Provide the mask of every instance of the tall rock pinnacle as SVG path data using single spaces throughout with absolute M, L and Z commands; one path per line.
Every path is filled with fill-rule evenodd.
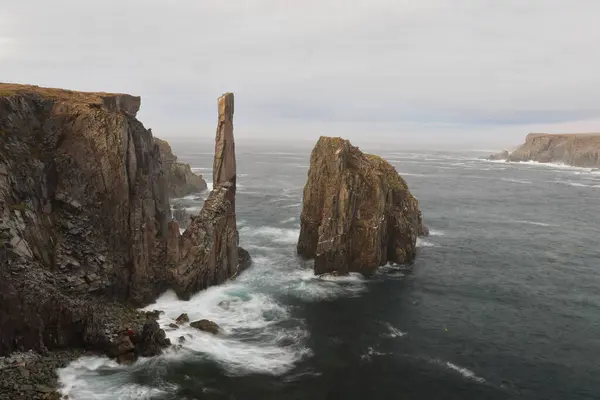
M 218 99 L 219 114 L 216 134 L 213 179 L 213 189 L 199 214 L 193 217 L 191 223 L 180 238 L 174 226 L 169 230 L 171 239 L 168 243 L 167 251 L 171 267 L 172 286 L 181 298 L 188 298 L 192 293 L 209 286 L 218 284 L 236 275 L 251 263 L 249 253 L 238 246 L 239 239 L 236 223 L 235 203 L 236 175 L 235 147 L 233 133 L 233 120 L 234 98 L 232 93 L 226 93 Z
M 218 100 L 218 122 L 216 134 L 214 163 L 213 166 L 213 188 L 226 182 L 230 182 L 233 184 L 231 189 L 235 194 L 236 166 L 235 147 L 233 131 L 234 97 L 233 93 L 224 93 Z

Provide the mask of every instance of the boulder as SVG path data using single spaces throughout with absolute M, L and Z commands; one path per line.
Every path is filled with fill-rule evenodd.
M 205 319 L 201 319 L 203 320 L 195 321 L 190 323 L 190 326 L 199 330 L 214 334 L 218 334 L 220 330 L 220 329 L 219 325 L 212 321 Z
M 181 325 L 182 324 L 187 323 L 190 321 L 189 317 L 187 313 L 183 313 L 178 317 L 176 319 L 176 323 Z
M 134 336 L 133 341 L 135 347 L 136 355 L 144 357 L 149 357 L 158 355 L 162 353 L 163 348 L 170 346 L 171 342 L 166 336 L 165 331 L 161 329 L 156 321 L 150 321 L 143 325 L 141 334 Z
M 298 240 L 297 251 L 300 256 L 314 260 L 314 270 L 317 275 L 334 272 L 341 274 L 352 272 L 372 273 L 376 268 L 389 262 L 398 263 L 409 263 L 415 258 L 417 236 L 426 232 L 417 201 L 411 194 L 405 181 L 389 163 L 375 155 L 365 154 L 342 138 L 321 137 L 312 151 L 307 181 L 304 188 L 300 235 Z

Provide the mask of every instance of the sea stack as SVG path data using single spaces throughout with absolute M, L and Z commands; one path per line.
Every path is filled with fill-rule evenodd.
M 415 258 L 417 236 L 428 232 L 422 223 L 418 202 L 411 194 L 406 183 L 391 164 L 377 156 L 363 153 L 348 141 L 340 138 L 321 137 L 312 151 L 307 181 L 304 190 L 301 218 L 301 229 L 297 247 L 298 255 L 308 259 L 314 259 L 314 274 L 334 273 L 343 274 L 350 272 L 372 273 L 376 268 L 389 262 L 406 264 Z
M 189 226 L 180 238 L 176 228 L 169 229 L 170 235 L 168 247 L 174 289 L 181 298 L 188 298 L 192 293 L 212 285 L 218 284 L 236 275 L 250 263 L 250 257 L 246 251 L 238 247 L 239 239 L 236 222 L 235 206 L 236 176 L 235 146 L 233 132 L 234 95 L 227 92 L 218 99 L 218 121 L 216 134 L 213 173 L 213 189 L 198 216 L 194 216 Z

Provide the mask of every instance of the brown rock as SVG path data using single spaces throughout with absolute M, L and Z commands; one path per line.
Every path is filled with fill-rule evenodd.
M 235 148 L 233 132 L 234 97 L 233 93 L 224 93 L 218 100 L 218 122 L 215 145 L 215 153 L 213 167 L 213 187 L 229 182 L 233 182 L 233 193 L 235 196 L 236 165 Z
M 129 336 L 125 335 L 121 335 L 115 339 L 109 352 L 109 356 L 114 357 L 118 357 L 126 353 L 133 352 L 135 349 L 135 347 L 131 340 Z
M 190 224 L 182 235 L 178 245 L 170 242 L 175 240 L 176 234 L 171 231 L 168 247 L 168 253 L 170 258 L 172 285 L 180 298 L 189 298 L 190 294 L 209 286 L 219 284 L 236 275 L 250 264 L 250 258 L 247 252 L 238 248 L 239 239 L 236 222 L 235 205 L 236 181 L 235 145 L 233 137 L 233 94 L 227 93 L 218 99 L 219 112 L 216 136 L 213 178 L 213 188 L 198 216 L 193 216 Z
M 173 329 L 179 329 L 179 325 L 178 325 L 174 323 L 170 323 L 168 326 Z
M 180 235 L 177 223 L 170 222 L 169 187 L 164 163 L 177 161 L 163 156 L 150 130 L 135 118 L 140 105 L 140 98 L 123 94 L 91 93 L 0 83 L 0 251 L 0 356 L 19 350 L 34 349 L 41 352 L 51 349 L 78 347 L 108 352 L 114 333 L 130 326 L 136 333 L 136 353 L 155 353 L 168 342 L 154 326 L 142 329 L 147 317 L 128 307 L 146 305 L 171 286 L 181 297 L 233 277 L 251 262 L 248 253 L 239 248 L 235 215 L 235 155 L 232 131 L 233 98 L 230 94 L 220 100 L 221 110 L 216 145 L 217 187 L 184 237 Z
M 209 320 L 203 319 L 201 320 L 190 323 L 190 326 L 199 330 L 200 330 L 214 334 L 218 334 L 220 330 L 220 327 L 214 322 Z
M 600 168 L 600 134 L 546 134 L 530 133 L 526 138 L 525 143 L 519 147 L 509 155 L 508 161 L 534 161 L 544 163 L 561 163 L 578 167 L 595 168 Z
M 509 152 L 506 150 L 503 151 L 499 153 L 493 154 L 487 157 L 484 158 L 490 160 L 496 160 L 494 161 L 501 160 L 507 160 L 509 157 Z
M 187 323 L 190 321 L 189 317 L 187 313 L 183 313 L 178 317 L 176 319 L 176 323 L 181 325 L 182 324 Z
M 158 355 L 162 353 L 162 349 L 170 345 L 170 339 L 167 338 L 165 331 L 161 329 L 156 321 L 151 321 L 144 324 L 141 335 L 135 337 L 134 340 L 136 354 L 143 357 L 149 357 Z
M 201 192 L 207 189 L 207 185 L 202 176 L 194 173 L 189 164 L 181 163 L 177 162 L 177 156 L 174 155 L 168 142 L 155 137 L 154 142 L 158 147 L 167 176 L 168 194 L 170 198 L 174 198 L 183 197 L 192 194 Z
M 298 254 L 306 258 L 315 259 L 314 269 L 316 274 L 358 272 L 369 273 L 388 262 L 405 263 L 412 261 L 416 254 L 416 241 L 418 234 L 424 232 L 417 200 L 411 194 L 404 180 L 389 163 L 377 156 L 363 153 L 348 141 L 340 138 L 321 137 L 312 152 L 307 182 L 304 189 L 303 207 L 301 217 L 301 229 L 297 248 Z

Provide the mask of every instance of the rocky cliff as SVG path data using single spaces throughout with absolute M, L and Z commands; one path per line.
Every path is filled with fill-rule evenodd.
M 177 157 L 173 153 L 171 147 L 167 141 L 154 137 L 154 141 L 158 146 L 167 176 L 166 177 L 169 198 L 177 198 L 186 196 L 192 194 L 201 192 L 207 189 L 207 185 L 202 175 L 198 175 L 193 172 L 189 164 L 177 162 Z
M 509 155 L 506 151 L 497 155 L 492 155 L 487 159 L 505 159 L 508 161 L 534 161 L 544 163 L 558 163 L 581 167 L 592 168 L 600 168 L 600 134 L 540 134 L 532 133 L 526 136 L 525 143 L 520 146 Z
M 250 258 L 247 252 L 238 246 L 239 240 L 236 222 L 235 206 L 236 178 L 235 144 L 233 134 L 234 97 L 232 93 L 227 93 L 218 99 L 218 122 L 216 134 L 214 163 L 213 168 L 213 189 L 198 216 L 192 217 L 192 221 L 183 234 L 179 235 L 179 228 L 175 222 L 171 222 L 169 229 L 168 256 L 173 285 L 179 296 L 184 298 L 195 291 L 220 283 L 236 275 L 250 264 Z
M 137 328 L 127 348 L 149 356 L 167 342 L 155 322 L 127 307 L 147 304 L 165 289 L 173 287 L 183 296 L 234 275 L 238 265 L 237 239 L 235 227 L 235 168 L 232 179 L 221 183 L 200 215 L 194 218 L 195 227 L 178 245 L 187 254 L 195 254 L 195 262 L 185 264 L 186 279 L 199 284 L 186 284 L 179 273 L 180 265 L 193 257 L 170 257 L 172 230 L 179 227 L 170 220 L 168 183 L 159 148 L 152 135 L 135 117 L 140 105 L 140 98 L 122 94 L 88 93 L 0 83 L 0 356 L 15 350 L 39 350 L 79 346 L 107 351 L 115 336 L 126 326 Z M 217 139 L 217 148 L 227 141 L 225 157 L 234 156 L 232 131 L 223 139 Z M 248 254 L 242 251 L 244 263 L 250 262 Z M 206 277 L 207 271 L 212 271 L 214 278 Z M 236 162 L 226 159 L 228 165 Z
M 423 225 L 417 200 L 412 196 L 404 180 L 389 163 L 377 156 L 363 153 L 348 141 L 340 138 L 321 137 L 312 151 L 307 181 L 304 189 L 301 219 L 301 230 L 297 247 L 298 255 L 315 260 L 314 269 L 316 274 L 357 272 L 370 273 L 376 268 L 389 262 L 404 263 L 412 261 L 416 254 L 416 237 L 427 232 Z

